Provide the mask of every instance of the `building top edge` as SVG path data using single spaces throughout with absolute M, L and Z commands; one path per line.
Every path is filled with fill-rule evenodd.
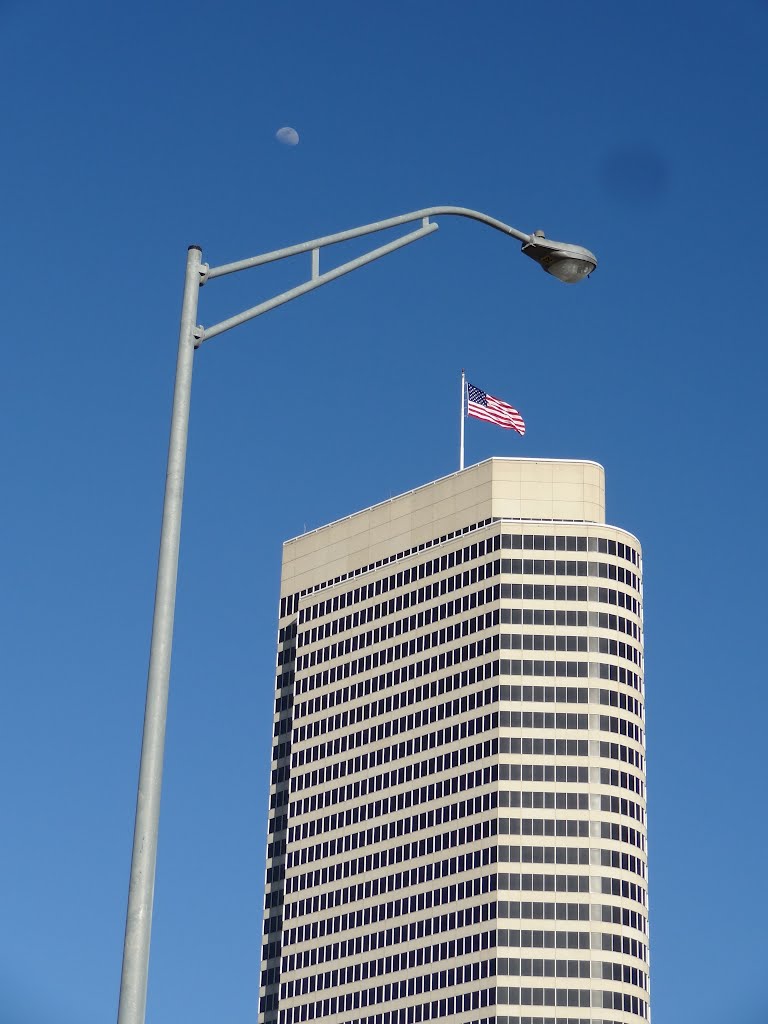
M 638 538 L 628 530 L 599 521 L 583 520 L 557 520 L 545 519 L 500 517 L 473 526 L 433 543 L 423 544 L 416 548 L 397 553 L 373 564 L 356 567 L 352 572 L 333 579 L 324 580 L 319 583 L 301 590 L 300 597 L 319 591 L 332 591 L 337 587 L 344 589 L 348 587 L 351 579 L 363 579 L 371 573 L 376 573 L 381 567 L 402 563 L 413 557 L 421 557 L 424 550 L 439 551 L 443 546 L 459 539 L 482 533 L 487 530 L 496 530 L 504 526 L 539 526 L 550 527 L 554 526 L 575 527 L 618 533 L 632 541 L 642 555 L 642 546 Z
M 604 472 L 604 467 L 594 460 L 584 459 L 563 459 L 524 457 L 511 457 L 494 456 L 453 472 L 384 500 L 312 529 L 283 541 L 283 547 L 302 541 L 313 535 L 336 527 L 340 524 L 392 504 L 406 497 L 428 489 L 469 472 L 494 463 L 525 463 L 592 466 Z

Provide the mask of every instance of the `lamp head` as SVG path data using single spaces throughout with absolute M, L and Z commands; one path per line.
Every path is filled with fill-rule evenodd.
M 543 232 L 537 231 L 522 246 L 522 252 L 537 262 L 548 273 L 565 283 L 575 283 L 590 275 L 597 267 L 597 259 L 588 249 L 573 244 L 554 241 L 546 238 Z

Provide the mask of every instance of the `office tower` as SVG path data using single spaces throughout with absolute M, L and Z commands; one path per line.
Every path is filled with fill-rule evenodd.
M 447 1017 L 458 1024 L 624 1024 L 649 1016 L 641 556 L 636 538 L 605 523 L 604 470 L 592 462 L 494 458 L 287 542 L 283 554 L 259 1021 L 265 1024 L 413 1024 Z

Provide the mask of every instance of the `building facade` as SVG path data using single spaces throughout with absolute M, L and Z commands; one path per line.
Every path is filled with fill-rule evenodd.
M 263 1024 L 412 1024 L 449 1017 L 457 1024 L 626 1024 L 649 1018 L 647 884 L 641 549 L 635 537 L 605 523 L 604 470 L 592 462 L 492 459 L 285 543 L 282 572 L 259 1018 Z

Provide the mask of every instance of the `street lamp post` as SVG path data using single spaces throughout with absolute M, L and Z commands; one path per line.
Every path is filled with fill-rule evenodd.
M 129 889 L 118 1018 L 118 1024 L 144 1024 L 164 748 L 172 643 L 194 350 L 208 340 L 434 232 L 439 226 L 430 218 L 451 214 L 477 220 L 522 242 L 522 252 L 540 264 L 544 270 L 566 283 L 574 283 L 590 275 L 598 263 L 592 252 L 579 246 L 551 241 L 541 231 L 529 235 L 483 213 L 465 208 L 445 206 L 427 208 L 210 269 L 203 261 L 200 247 L 189 246 L 182 309 L 161 532 Z M 293 288 L 210 327 L 197 326 L 198 291 L 207 280 L 305 253 L 311 253 L 311 273 L 307 280 Z M 421 226 L 359 257 L 320 273 L 320 250 L 331 245 L 419 221 Z

